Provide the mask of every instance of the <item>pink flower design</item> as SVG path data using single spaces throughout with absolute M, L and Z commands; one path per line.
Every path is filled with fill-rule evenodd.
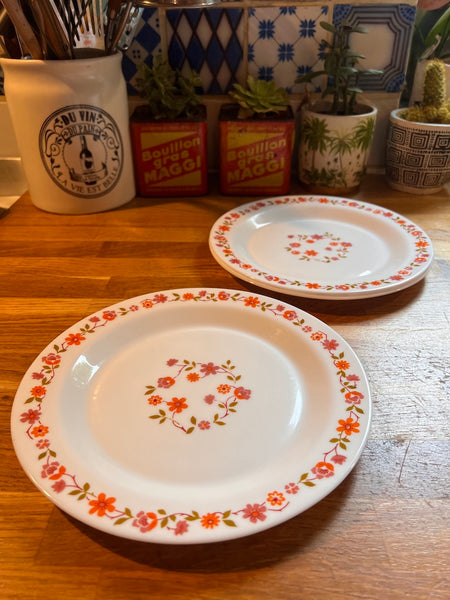
M 175 365 L 176 363 L 177 365 L 177 359 L 171 358 L 173 359 L 169 359 L 166 364 L 170 367 Z
M 217 374 L 217 373 L 220 368 L 220 367 L 215 365 L 211 362 L 210 362 L 206 364 L 201 364 L 201 366 L 200 371 L 205 374 L 205 376 L 209 375 L 213 375 Z
M 364 396 L 361 392 L 354 390 L 350 391 L 345 394 L 346 403 L 353 404 L 360 404 L 362 399 L 364 398 Z
M 296 484 L 292 482 L 286 485 L 285 486 L 285 490 L 287 494 L 293 494 L 293 495 L 297 494 L 299 490 L 299 486 Z
M 337 464 L 343 464 L 347 459 L 347 457 L 343 455 L 337 454 L 331 457 L 331 461 Z
M 322 344 L 325 349 L 333 351 L 337 349 L 339 345 L 336 340 L 329 340 L 327 339 L 323 341 Z
M 20 420 L 22 422 L 26 422 L 30 424 L 30 425 L 36 423 L 34 422 L 39 421 L 40 415 L 41 414 L 39 410 L 37 410 L 29 409 L 28 412 L 22 413 Z
M 53 490 L 57 493 L 61 493 L 66 487 L 66 483 L 63 479 L 59 479 L 51 486 Z
M 162 294 L 156 294 L 153 299 L 155 303 L 160 303 L 158 304 L 165 303 L 168 299 L 168 297 L 166 295 Z
M 347 377 L 348 381 L 358 381 L 361 379 L 355 374 L 349 374 Z
M 57 474 L 59 471 L 60 467 L 60 463 L 56 461 L 52 462 L 44 465 L 43 466 L 41 473 L 41 477 L 44 478 L 50 477 Z
M 211 404 L 214 402 L 215 398 L 216 397 L 212 394 L 209 394 L 204 397 L 204 399 L 205 403 L 210 405 Z
M 206 430 L 210 429 L 210 422 L 205 420 L 203 420 L 198 423 L 198 428 L 201 430 Z
M 46 365 L 50 366 L 54 366 L 60 363 L 61 359 L 60 355 L 53 353 L 48 354 L 48 355 L 43 357 L 42 360 Z
M 251 396 L 251 391 L 250 389 L 246 389 L 242 387 L 239 387 L 235 389 L 234 393 L 235 397 L 241 400 L 248 400 Z
M 140 511 L 136 516 L 132 523 L 133 526 L 138 528 L 143 534 L 155 528 L 157 524 L 157 515 L 151 512 L 146 514 L 144 511 Z
M 267 510 L 266 506 L 262 503 L 263 504 L 254 503 L 256 504 L 247 504 L 243 511 L 243 518 L 249 519 L 251 523 L 256 523 L 259 521 L 264 521 L 268 515 L 265 514 Z
M 50 442 L 49 440 L 45 438 L 45 439 L 38 440 L 36 444 L 36 447 L 42 450 L 50 447 Z
M 334 475 L 334 466 L 330 463 L 322 461 L 316 464 L 311 470 L 313 474 L 315 474 L 318 479 L 328 478 Z
M 178 521 L 176 524 L 174 532 L 175 535 L 181 535 L 187 532 L 189 527 L 189 525 L 186 521 L 182 520 L 184 521 Z

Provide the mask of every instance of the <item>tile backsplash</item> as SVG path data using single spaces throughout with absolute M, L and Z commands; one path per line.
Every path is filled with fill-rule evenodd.
M 131 107 L 140 101 L 135 84 L 138 65 L 143 62 L 151 65 L 154 55 L 159 54 L 168 59 L 171 65 L 184 71 L 196 70 L 201 77 L 205 102 L 208 108 L 212 145 L 216 144 L 214 129 L 220 104 L 228 99 L 226 95 L 235 82 L 244 83 L 248 73 L 259 79 L 273 80 L 289 92 L 294 108 L 299 101 L 303 90 L 295 81 L 296 77 L 308 70 L 320 68 L 322 57 L 322 39 L 328 34 L 319 26 L 320 20 L 335 24 L 344 20 L 366 27 L 370 32 L 365 35 L 353 34 L 351 41 L 352 48 L 367 57 L 361 62 L 364 67 L 384 70 L 381 76 L 362 78 L 360 85 L 364 92 L 364 99 L 378 107 L 377 131 L 370 161 L 371 166 L 382 166 L 384 159 L 384 140 L 389 112 L 398 105 L 405 80 L 416 9 L 416 1 L 404 2 L 385 1 L 343 3 L 339 2 L 283 1 L 232 0 L 209 8 L 143 8 L 132 40 L 124 54 L 123 66 Z M 2 93 L 2 81 L 0 77 L 0 93 Z
M 345 20 L 352 24 L 364 25 L 370 32 L 365 35 L 354 34 L 351 43 L 353 48 L 367 57 L 362 64 L 368 68 L 384 69 L 383 76 L 367 78 L 361 82 L 363 90 L 393 93 L 400 92 L 404 83 L 416 9 L 415 2 L 408 3 L 388 2 L 347 4 L 328 2 L 261 2 L 245 0 L 239 2 L 224 2 L 224 7 L 189 9 L 166 9 L 148 8 L 144 10 L 133 41 L 125 54 L 124 71 L 131 95 L 138 94 L 134 85 L 137 67 L 142 61 L 150 64 L 155 53 L 162 53 L 172 65 L 184 70 L 194 69 L 201 75 L 204 94 L 226 94 L 235 82 L 244 83 L 247 73 L 261 79 L 273 80 L 293 94 L 302 92 L 300 86 L 295 84 L 296 77 L 304 72 L 320 66 L 322 54 L 321 41 L 326 34 L 319 24 L 321 20 L 335 24 Z

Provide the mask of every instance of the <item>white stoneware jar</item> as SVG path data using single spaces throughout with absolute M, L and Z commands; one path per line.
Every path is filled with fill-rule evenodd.
M 24 168 L 32 201 L 37 208 L 54 213 L 67 214 L 93 213 L 111 209 L 125 204 L 135 196 L 135 189 L 129 129 L 129 116 L 126 86 L 121 67 L 122 54 L 70 60 L 42 60 L 0 59 L 5 78 L 5 95 Z

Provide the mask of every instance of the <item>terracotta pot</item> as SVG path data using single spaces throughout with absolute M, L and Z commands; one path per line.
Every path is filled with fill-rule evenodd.
M 299 155 L 299 179 L 306 188 L 313 193 L 335 194 L 349 194 L 357 191 L 365 174 L 376 121 L 377 108 L 366 105 L 357 105 L 358 114 L 352 115 L 331 115 L 326 112 L 330 106 L 330 102 L 318 102 L 310 109 L 303 107 L 302 112 L 300 130 Z
M 405 109 L 397 109 L 391 112 L 387 135 L 386 148 L 386 177 L 390 186 L 394 189 L 420 195 L 436 193 L 441 190 L 445 183 L 450 180 L 450 124 L 436 124 L 412 122 L 403 119 L 398 115 Z

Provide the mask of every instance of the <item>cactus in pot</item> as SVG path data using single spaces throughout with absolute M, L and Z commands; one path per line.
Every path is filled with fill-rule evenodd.
M 415 122 L 450 124 L 450 99 L 446 95 L 445 64 L 439 59 L 433 59 L 428 64 L 426 68 L 423 87 L 423 99 L 421 103 L 411 106 L 399 114 L 404 119 Z
M 386 143 L 386 175 L 389 185 L 395 189 L 415 194 L 431 194 L 440 191 L 446 182 L 450 180 L 450 99 L 446 97 L 444 63 L 438 59 L 433 59 L 427 65 L 424 78 L 422 102 L 405 109 L 401 108 L 391 111 Z

